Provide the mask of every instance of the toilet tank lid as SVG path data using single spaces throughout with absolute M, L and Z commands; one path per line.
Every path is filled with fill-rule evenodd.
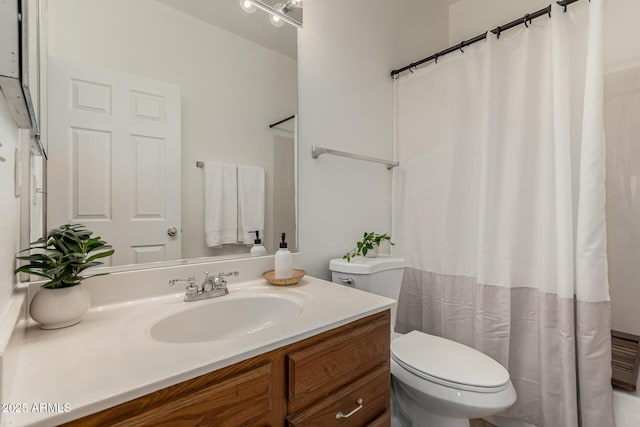
M 399 257 L 385 256 L 381 256 L 374 258 L 359 257 L 351 258 L 351 263 L 343 259 L 332 259 L 329 266 L 331 271 L 340 273 L 359 274 L 370 274 L 395 269 L 400 269 L 405 267 L 405 260 Z

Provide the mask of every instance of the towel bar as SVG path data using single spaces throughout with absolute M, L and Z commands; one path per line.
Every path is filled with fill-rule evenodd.
M 355 154 L 342 151 L 325 148 L 320 147 L 312 146 L 312 158 L 317 159 L 320 155 L 325 154 L 329 154 L 353 159 L 371 162 L 378 163 L 386 165 L 388 171 L 389 170 L 395 167 L 399 166 L 399 162 L 389 161 L 372 157 Z

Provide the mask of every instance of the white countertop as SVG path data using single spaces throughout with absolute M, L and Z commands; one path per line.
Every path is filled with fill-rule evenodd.
M 183 294 L 164 296 L 92 308 L 78 325 L 62 329 L 49 331 L 40 330 L 35 324 L 29 324 L 25 342 L 21 349 L 13 384 L 3 404 L 14 404 L 12 410 L 4 413 L 3 424 L 7 426 L 48 426 L 72 420 L 133 399 L 309 337 L 390 308 L 396 304 L 393 300 L 315 278 L 305 277 L 298 286 L 278 287 L 268 285 L 263 279 L 229 285 L 230 295 L 204 301 L 187 303 L 182 301 Z M 175 344 L 156 341 L 150 334 L 151 327 L 158 321 L 171 315 L 200 305 L 215 304 L 216 300 L 242 297 L 253 293 L 279 295 L 305 302 L 294 321 L 288 321 L 258 332 L 219 341 Z M 27 410 L 22 413 L 16 412 L 20 407 Z M 206 324 L 192 326 L 207 328 Z

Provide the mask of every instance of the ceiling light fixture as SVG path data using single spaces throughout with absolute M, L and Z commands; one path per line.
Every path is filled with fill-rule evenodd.
M 251 0 L 239 0 L 240 5 L 243 10 L 248 13 L 252 13 L 256 11 L 257 9 L 255 5 L 253 4 Z
M 270 20 L 271 24 L 277 27 L 280 27 L 284 25 L 284 21 L 277 15 L 270 15 Z
M 287 0 L 274 6 L 271 6 L 262 0 L 240 0 L 241 7 L 246 11 L 245 4 L 250 3 L 255 8 L 263 10 L 271 15 L 270 20 L 272 24 L 279 27 L 283 25 L 284 22 L 288 23 L 298 28 L 302 28 L 302 23 L 294 18 L 286 14 L 295 8 L 299 8 L 302 4 L 302 0 Z

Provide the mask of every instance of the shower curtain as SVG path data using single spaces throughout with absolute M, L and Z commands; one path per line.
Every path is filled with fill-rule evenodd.
M 487 39 L 396 80 L 395 119 L 396 156 L 401 166 L 394 171 L 393 198 L 393 235 L 400 253 L 408 261 L 399 301 L 396 331 L 405 332 L 416 329 L 464 343 L 493 357 L 508 369 L 519 398 L 507 414 L 539 426 L 567 427 L 576 426 L 613 427 L 610 352 L 610 314 L 606 259 L 604 140 L 602 112 L 602 40 L 603 0 L 572 4 L 566 12 L 554 3 L 551 18 L 542 17 L 517 29 Z

